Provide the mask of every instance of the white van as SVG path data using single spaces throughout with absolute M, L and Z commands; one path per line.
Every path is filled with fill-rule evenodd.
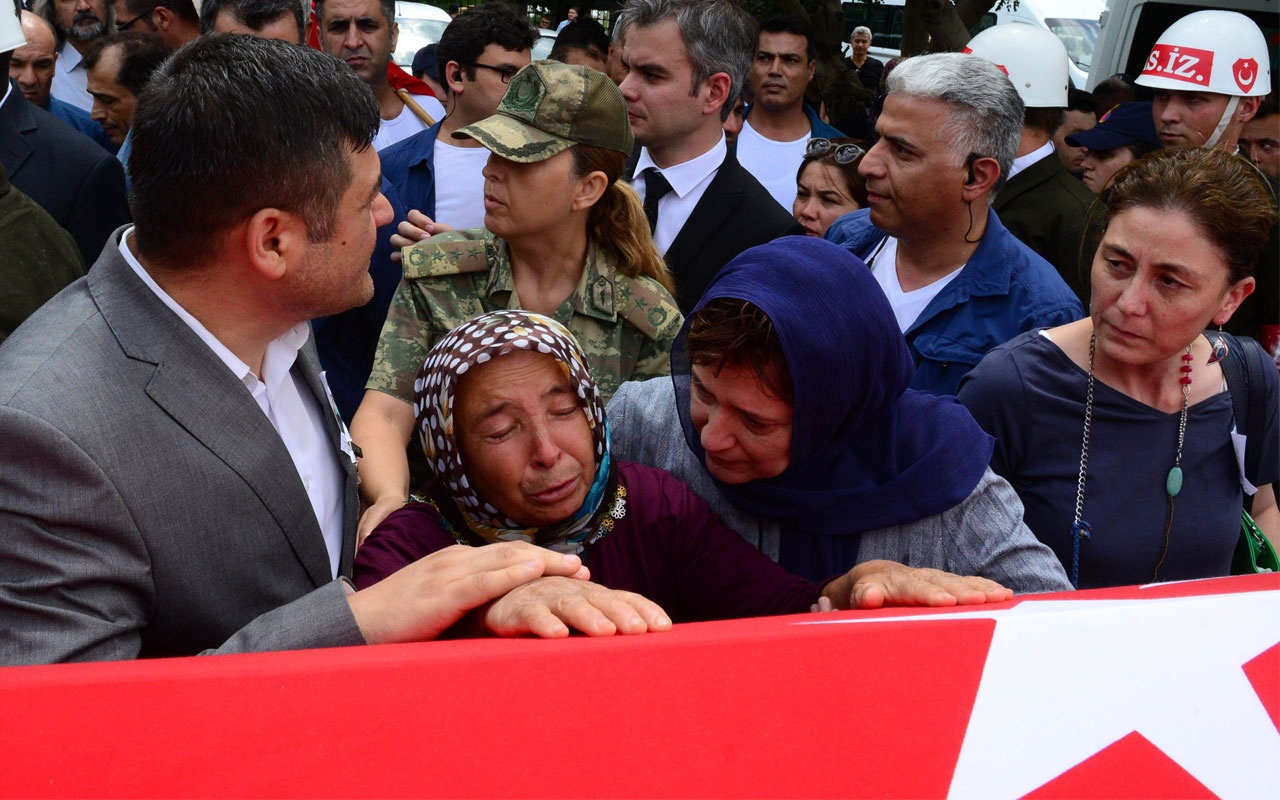
M 1062 40 L 1072 61 L 1070 69 L 1072 84 L 1079 88 L 1084 86 L 1090 73 L 1092 55 L 1099 30 L 1099 18 L 1103 10 L 1105 0 L 1020 0 L 1017 8 L 1012 10 L 1000 8 L 987 13 L 971 29 L 972 35 L 998 24 L 1014 21 L 1029 23 L 1050 30 Z M 883 0 L 879 2 L 844 2 L 843 7 L 845 20 L 844 49 L 847 56 L 849 35 L 855 26 L 864 25 L 872 30 L 874 36 L 870 53 L 883 60 L 900 56 L 904 0 Z
M 1104 79 L 1122 73 L 1134 79 L 1141 74 L 1144 64 L 1157 39 L 1174 21 L 1193 12 L 1208 9 L 1226 9 L 1246 14 L 1259 25 L 1268 43 L 1273 81 L 1277 78 L 1277 43 L 1280 38 L 1280 4 L 1275 0 L 1231 0 L 1212 2 L 1201 0 L 1163 0 L 1156 2 L 1141 0 L 1107 0 L 1087 88 L 1091 89 Z

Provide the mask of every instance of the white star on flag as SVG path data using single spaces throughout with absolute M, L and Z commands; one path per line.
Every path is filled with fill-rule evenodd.
M 951 785 L 951 798 L 1021 797 L 1051 781 L 1136 730 L 1211 791 L 1222 797 L 1270 797 L 1275 790 L 1274 768 L 1280 761 L 1280 733 L 1241 667 L 1280 641 L 1280 592 L 1266 591 L 1154 600 L 1027 600 L 1009 609 L 976 610 L 945 615 L 831 620 L 804 624 L 867 624 L 988 618 L 997 623 Z

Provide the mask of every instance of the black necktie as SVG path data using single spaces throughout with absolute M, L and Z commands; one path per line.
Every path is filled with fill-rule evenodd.
M 644 171 L 646 193 L 643 206 L 649 225 L 651 233 L 655 230 L 658 216 L 658 205 L 661 198 L 671 191 L 672 187 L 664 176 L 656 168 L 649 168 Z

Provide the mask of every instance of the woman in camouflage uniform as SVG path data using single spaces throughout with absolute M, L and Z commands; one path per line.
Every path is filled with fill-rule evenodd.
M 634 143 L 621 93 L 601 72 L 553 62 L 535 62 L 513 77 L 495 115 L 458 131 L 456 136 L 474 138 L 492 152 L 485 170 L 485 228 L 445 233 L 403 248 L 404 276 L 384 325 L 366 395 L 353 421 L 352 434 L 363 453 L 359 465 L 362 492 L 370 507 L 360 521 L 360 538 L 409 497 L 410 474 L 406 448 L 413 430 L 414 377 L 431 347 L 458 324 L 493 309 L 520 308 L 550 316 L 576 335 L 606 399 L 623 382 L 668 374 L 670 345 L 683 320 L 671 293 L 670 279 L 653 241 L 637 195 L 619 179 Z

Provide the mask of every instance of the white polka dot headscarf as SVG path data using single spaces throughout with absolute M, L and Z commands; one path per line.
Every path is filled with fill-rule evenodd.
M 415 381 L 414 411 L 417 427 L 430 468 L 451 497 L 469 528 L 484 540 L 526 540 L 548 547 L 570 542 L 570 553 L 591 531 L 591 525 L 612 481 L 609 453 L 609 442 L 604 404 L 587 365 L 585 354 L 572 333 L 554 319 L 522 310 L 506 310 L 487 313 L 458 326 L 438 342 L 429 353 Z M 549 529 L 527 529 L 510 519 L 475 491 L 467 477 L 455 436 L 454 412 L 459 381 L 471 368 L 517 351 L 541 353 L 554 359 L 560 365 L 581 402 L 593 437 L 597 469 L 593 485 L 582 508 L 566 521 Z

